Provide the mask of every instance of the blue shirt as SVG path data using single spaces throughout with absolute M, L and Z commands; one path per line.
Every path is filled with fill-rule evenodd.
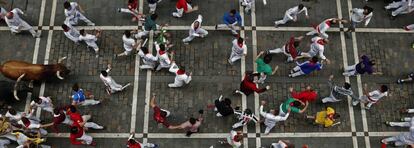
M 226 12 L 223 17 L 223 22 L 228 25 L 231 24 L 235 23 L 236 22 L 240 25 L 242 24 L 242 20 L 240 14 L 237 12 L 232 16 L 231 17 L 229 12 Z
M 322 68 L 322 64 L 318 63 L 320 62 L 314 63 L 312 63 L 308 61 L 307 61 L 299 65 L 299 66 L 301 69 L 303 73 L 308 74 L 315 70 L 321 70 Z
M 81 89 L 80 89 L 76 92 L 74 92 L 73 96 L 72 94 L 73 101 L 77 102 L 81 102 L 85 101 L 86 97 L 84 94 L 83 90 Z
M 362 57 L 362 61 L 360 62 L 356 65 L 356 69 L 357 73 L 362 74 L 364 74 L 366 71 L 368 74 L 372 74 L 373 72 L 373 65 L 371 65 L 370 60 L 366 55 L 363 55 Z

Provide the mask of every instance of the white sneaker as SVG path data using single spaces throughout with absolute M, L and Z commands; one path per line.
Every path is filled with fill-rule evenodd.
M 88 26 L 95 26 L 95 23 L 94 23 L 90 22 L 92 23 L 87 23 Z
M 354 106 L 358 105 L 359 103 L 359 101 L 353 101 L 352 104 Z

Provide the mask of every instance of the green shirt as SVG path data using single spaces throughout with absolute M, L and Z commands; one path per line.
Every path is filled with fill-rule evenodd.
M 288 98 L 282 105 L 282 111 L 285 113 L 289 112 L 288 111 L 289 106 L 291 108 L 291 112 L 298 113 L 300 112 L 300 109 L 299 108 L 290 106 L 291 103 L 296 101 L 295 100 L 294 98 Z
M 156 25 L 155 21 L 152 20 L 150 16 L 148 16 L 145 21 L 144 25 L 144 29 L 147 31 L 154 30 L 155 32 L 157 28 Z
M 267 75 L 272 75 L 272 69 L 270 65 L 265 63 L 264 64 L 263 58 L 259 58 L 255 61 L 257 64 L 257 72 L 261 73 L 265 73 Z
M 161 29 L 161 30 L 157 38 L 156 37 L 156 42 L 157 40 L 158 44 L 162 44 L 166 45 L 167 41 L 166 37 L 165 37 L 164 33 L 166 33 L 166 30 L 165 29 Z

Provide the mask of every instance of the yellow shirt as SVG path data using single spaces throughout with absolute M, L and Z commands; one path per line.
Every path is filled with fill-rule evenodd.
M 334 120 L 327 117 L 327 115 L 330 115 L 335 113 L 335 110 L 333 108 L 329 107 L 328 106 L 326 111 L 321 111 L 317 113 L 315 121 L 317 123 L 326 126 L 324 127 L 329 127 L 333 125 L 334 121 Z

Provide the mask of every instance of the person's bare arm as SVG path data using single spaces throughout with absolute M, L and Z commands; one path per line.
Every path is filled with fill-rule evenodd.
M 305 105 L 305 106 L 301 111 L 300 109 L 300 113 L 301 113 L 305 112 L 308 107 L 308 104 L 310 103 L 306 102 Z
M 259 53 L 256 57 L 255 59 L 257 60 L 262 54 L 263 56 L 264 51 L 263 51 L 259 52 Z
M 272 75 L 274 75 L 277 71 L 279 68 L 279 66 L 277 64 L 272 72 Z
M 80 12 L 85 13 L 84 9 L 82 8 L 80 4 L 78 4 L 78 8 Z
M 155 101 L 156 95 L 154 92 L 153 95 L 151 99 L 150 104 L 151 108 L 157 107 L 156 106 L 156 102 Z
M 301 36 L 293 38 L 296 40 L 294 41 L 301 41 L 304 37 L 305 36 Z
M 197 11 L 199 9 L 198 6 L 194 6 L 192 9 L 188 9 L 185 13 L 190 13 L 194 11 Z

